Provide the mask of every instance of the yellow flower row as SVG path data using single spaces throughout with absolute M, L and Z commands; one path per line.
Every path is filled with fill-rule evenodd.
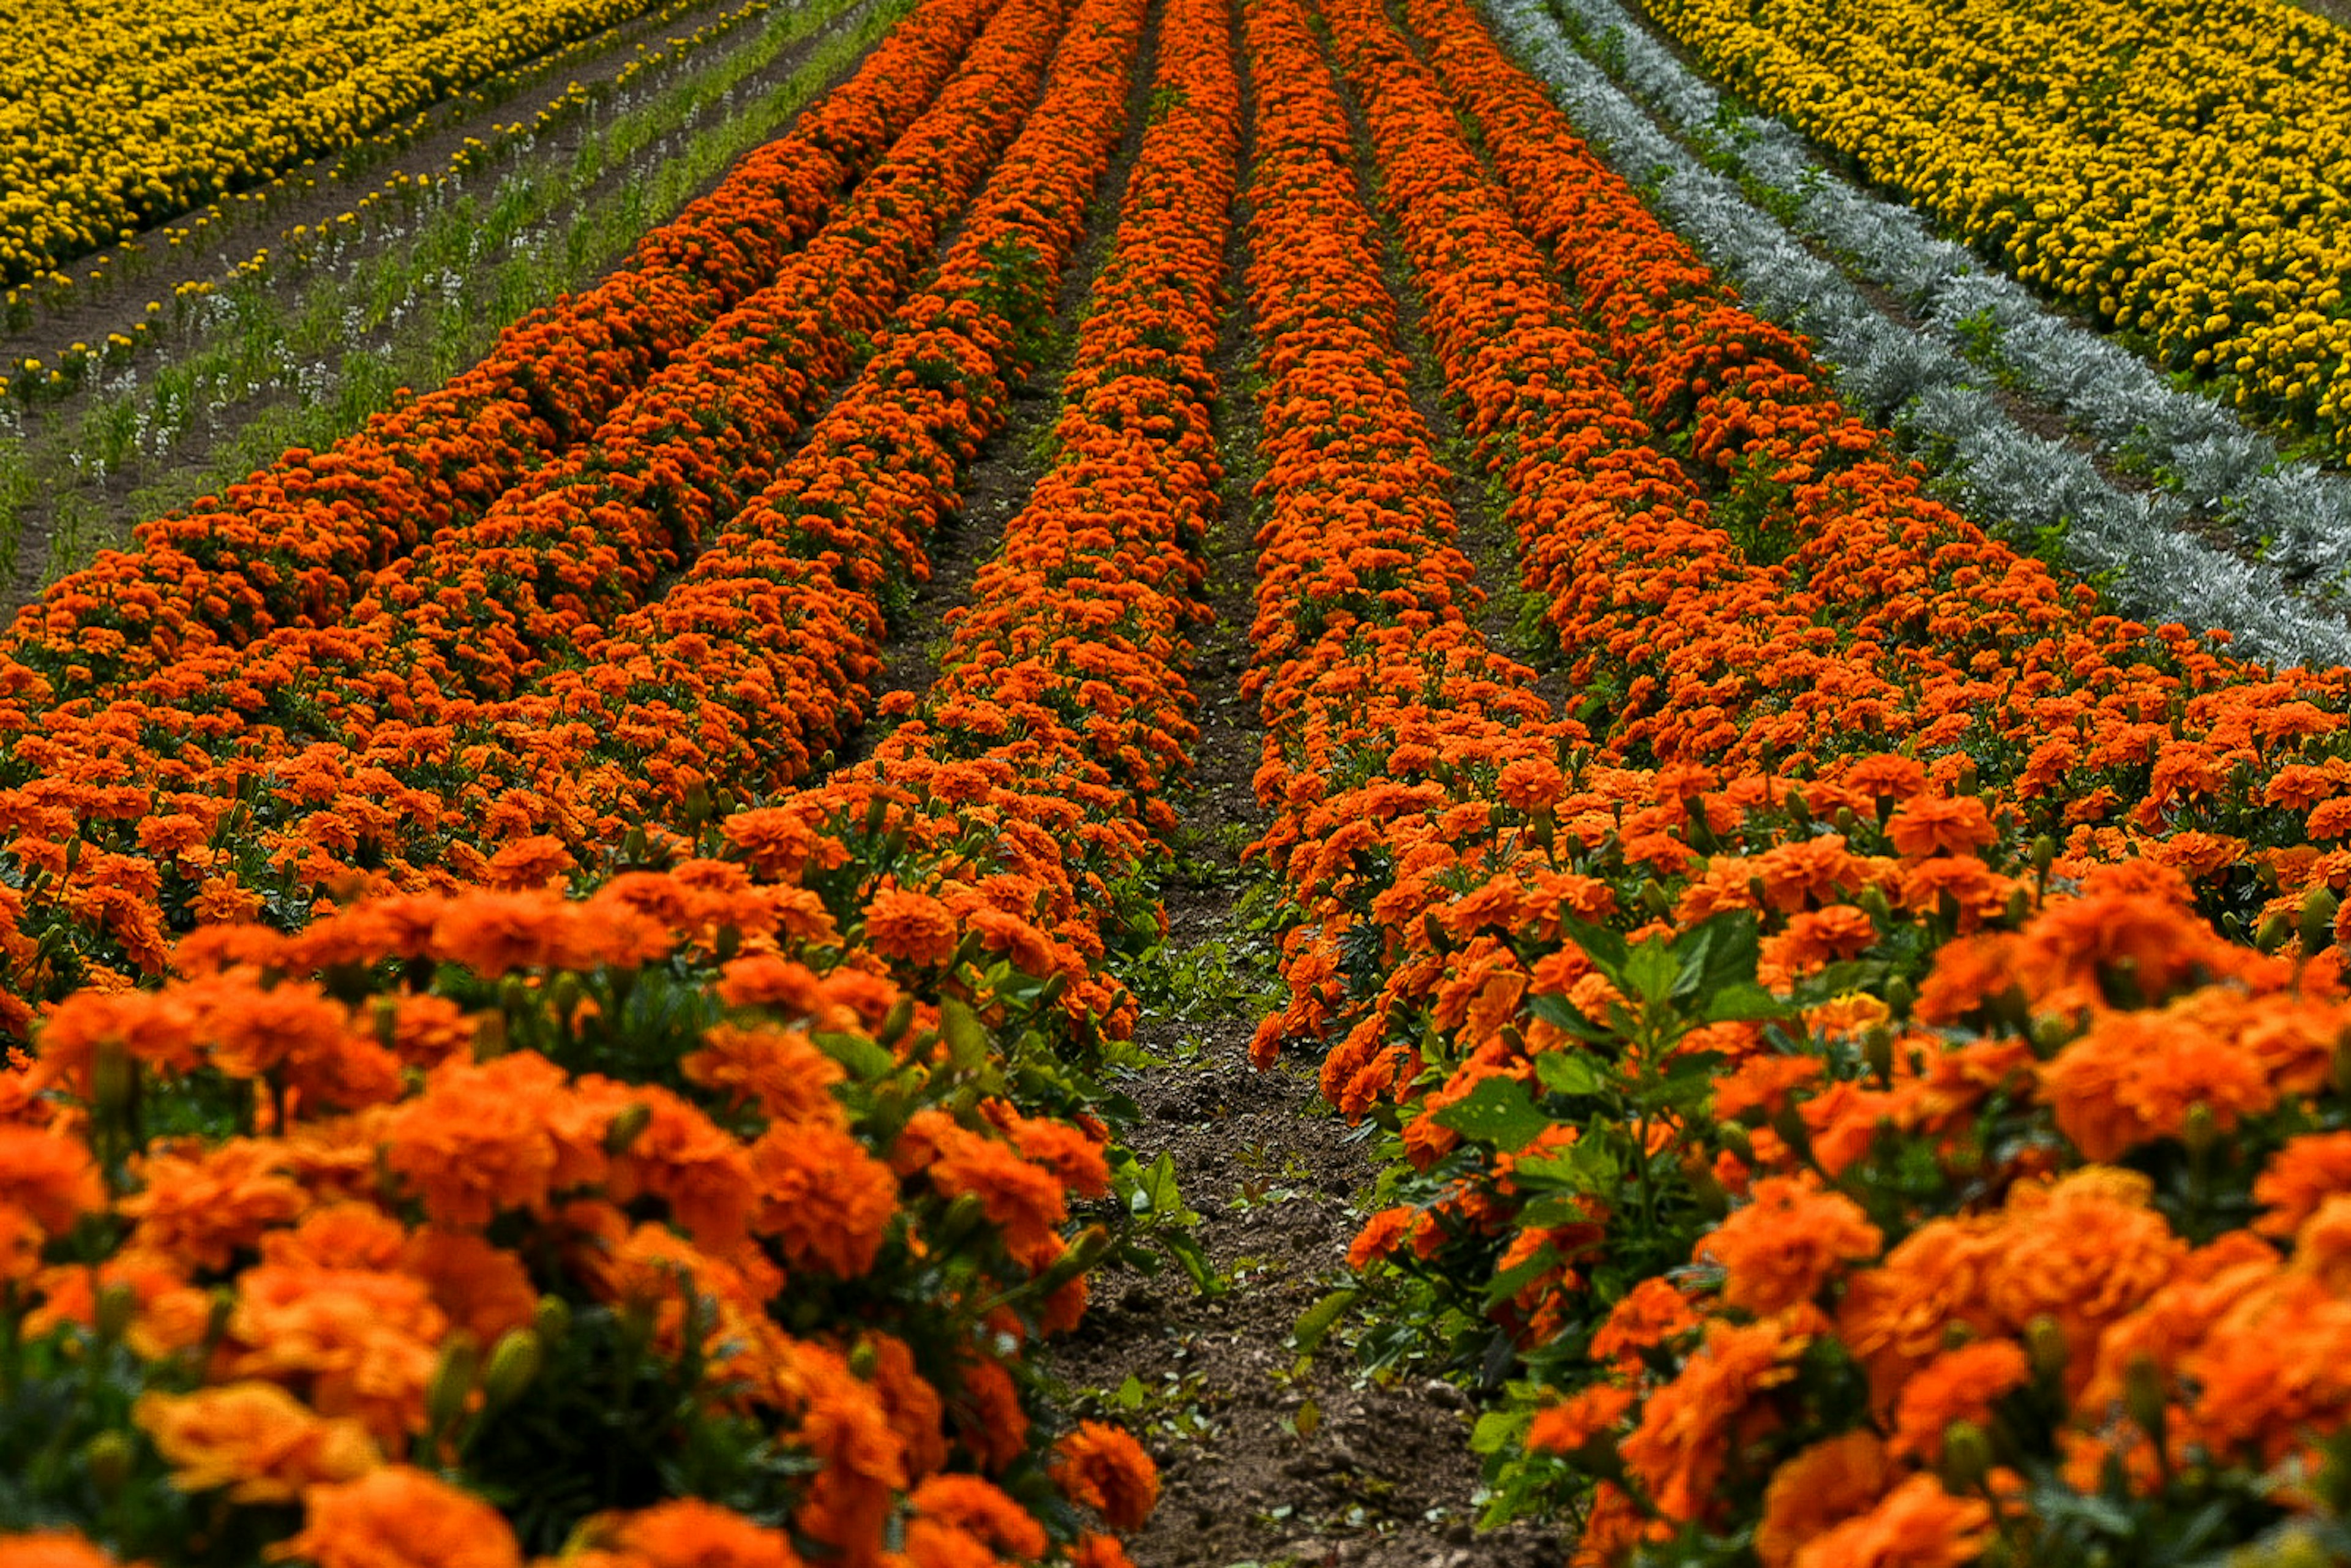
M 1651 15 L 1713 74 L 2001 256 L 2017 274 L 2134 335 L 2172 368 L 2231 378 L 2240 407 L 2351 452 L 2351 326 L 2344 307 L 2351 249 L 2351 35 L 2275 0 L 1643 0 Z
M 654 10 L 655 0 L 25 0 L 0 9 L 0 281 L 19 282 L 169 217 L 262 182 L 301 161 L 350 147 L 392 122 L 569 41 Z

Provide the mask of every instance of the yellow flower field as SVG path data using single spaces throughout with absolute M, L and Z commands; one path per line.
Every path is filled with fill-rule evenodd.
M 1999 254 L 2018 274 L 2137 335 L 2169 367 L 2231 378 L 2239 407 L 2351 452 L 2351 326 L 2344 304 L 2351 243 L 2351 42 L 2342 31 L 2277 0 L 1644 0 L 1651 16 L 1729 85 L 1862 164 L 1866 172 Z
M 351 145 L 394 120 L 565 42 L 648 12 L 658 0 L 25 0 L 0 9 L 0 281 L 18 282 L 228 192 L 250 186 L 302 160 Z

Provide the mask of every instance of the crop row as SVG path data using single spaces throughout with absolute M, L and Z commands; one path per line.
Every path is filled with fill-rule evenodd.
M 1294 10 L 1271 0 L 1250 16 L 1257 69 L 1292 85 L 1302 191 L 1280 202 L 1271 98 L 1257 221 L 1270 224 L 1251 287 L 1264 332 L 1270 522 L 1257 626 L 1273 859 L 1292 900 L 1288 1006 L 1259 1031 L 1259 1054 L 1322 1036 L 1325 1094 L 1396 1132 L 1388 1203 L 1354 1245 L 1373 1300 L 1517 1378 L 1481 1429 L 1498 1517 L 1554 1510 L 1579 1520 L 1582 1560 L 1716 1563 L 2155 1561 L 2315 1528 L 2335 1542 L 2343 1484 L 2332 1442 L 2351 1406 L 2330 1372 L 2343 1306 L 2331 1258 L 2345 995 L 2335 936 L 2335 817 L 2304 789 L 2335 777 L 2341 694 L 2107 620 L 1922 496 L 1875 432 L 1839 412 L 1800 345 L 1741 314 L 1453 0 L 1405 7 L 1442 84 L 1373 4 L 1323 8 L 1453 402 L 1510 499 L 1527 587 L 1540 595 L 1581 688 L 1576 721 L 1553 721 L 1460 613 L 1468 585 L 1372 278 L 1379 237 L 1348 188 L 1345 122 Z M 1278 252 L 1327 257 L 1311 289 L 1263 264 Z
M 1578 129 L 1620 173 L 1643 182 L 1659 213 L 1764 316 L 1806 333 L 1853 402 L 1894 423 L 1965 495 L 1967 510 L 2098 581 L 2113 603 L 2138 619 L 2230 627 L 2241 649 L 2275 663 L 2332 663 L 2346 644 L 2341 618 L 2328 601 L 2351 544 L 2351 482 L 2312 461 L 2289 458 L 2210 397 L 2174 388 L 2158 369 L 2088 324 L 2070 321 L 1962 246 L 1935 237 L 1918 213 L 1823 168 L 1779 122 L 1740 114 L 1612 0 L 1563 0 L 1564 27 L 1542 0 L 1489 8 L 1499 34 L 1552 88 Z M 2067 417 L 2075 437 L 2035 434 L 2013 406 L 2011 385 Z M 1870 286 L 1893 291 L 1915 319 L 1886 309 Z
M 932 101 L 991 11 L 986 4 L 941 2 L 914 12 L 841 89 L 813 108 L 792 133 L 747 157 L 719 187 L 639 244 L 629 262 L 590 290 L 536 312 L 507 330 L 485 361 L 440 388 L 383 414 L 326 454 L 297 449 L 215 501 L 141 526 L 136 549 L 105 553 L 20 613 L 7 650 L 27 667 L 11 682 L 44 706 L 111 693 L 118 684 L 223 643 L 239 645 L 281 626 L 335 624 L 347 617 L 375 573 L 443 533 L 474 525 L 519 482 L 591 439 L 673 360 L 703 340 L 714 320 L 772 287 L 813 235 L 841 223 L 835 208 Z
M 1152 111 L 1068 382 L 1056 464 L 986 573 L 985 611 L 958 623 L 940 684 L 871 764 L 680 833 L 643 826 L 587 867 L 545 839 L 496 860 L 486 886 L 364 897 L 287 932 L 217 919 L 177 943 L 159 989 L 83 988 L 49 1012 L 0 1121 L 0 1211 L 11 1223 L 0 1450 L 53 1531 L 4 1547 L 62 1563 L 248 1563 L 265 1550 L 335 1568 L 391 1562 L 501 1567 L 544 1556 L 653 1568 L 701 1564 L 1063 1563 L 1116 1568 L 1157 1487 L 1148 1458 L 1121 1433 L 1059 1413 L 1024 1360 L 1029 1343 L 1076 1322 L 1109 1231 L 1071 1228 L 1076 1201 L 1148 1211 L 1087 1067 L 1133 1012 L 1099 958 L 1152 924 L 1139 872 L 1165 820 L 1156 781 L 1180 761 L 1193 554 L 1219 482 L 1207 417 L 1223 244 L 1238 158 L 1238 87 L 1217 0 L 1175 0 L 1162 16 Z M 1145 14 L 1143 0 L 1085 0 L 1071 18 L 1044 92 L 938 270 L 802 454 L 835 482 L 887 487 L 910 459 L 945 507 L 1032 346 L 1119 136 Z M 1019 47 L 1059 31 L 1050 7 L 1012 5 L 975 51 Z M 721 538 L 752 551 L 766 521 L 823 517 L 772 494 Z M 917 511 L 878 547 L 913 557 L 935 514 Z M 1009 668 L 1031 703 L 990 720 Z
M 1658 0 L 1648 11 L 1714 75 L 2004 258 L 2021 277 L 2136 335 L 2173 368 L 2229 378 L 2238 407 L 2319 437 L 2339 456 L 2351 440 L 2345 364 L 2351 331 L 2343 308 L 2342 189 L 2351 151 L 2342 128 L 2351 96 L 2351 65 L 2335 27 L 2277 1 L 2058 7 L 1990 0 L 1951 13 L 1897 0 L 1847 10 L 1798 0 L 1752 10 L 1700 0 Z

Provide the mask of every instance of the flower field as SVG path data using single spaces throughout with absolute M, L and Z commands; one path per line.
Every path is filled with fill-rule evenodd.
M 2270 6 L 2122 13 L 1653 7 L 1713 81 L 1605 0 L 914 0 L 761 143 L 595 275 L 503 325 L 483 356 L 57 570 L 0 649 L 0 1568 L 523 1568 L 1527 1563 L 1799 1568 L 2351 1563 L 2351 510 L 2336 451 L 2326 86 L 2351 67 L 2342 34 Z M 87 47 L 185 166 L 121 212 L 330 146 L 356 111 L 304 97 L 303 70 L 365 83 L 253 23 L 224 57 L 162 10 Z M 451 15 L 414 5 L 278 21 L 379 61 L 388 120 L 464 85 Z M 60 196 L 9 173 L 26 263 L 77 239 Z M 487 26 L 502 70 L 616 10 Z M 1234 1085 L 1290 1075 L 1317 1100 L 1268 1135 Z M 283 157 L 159 86 L 193 79 L 277 129 Z M 318 120 L 225 84 L 242 57 Z M 2224 146 L 2254 147 L 2228 188 L 2195 175 Z

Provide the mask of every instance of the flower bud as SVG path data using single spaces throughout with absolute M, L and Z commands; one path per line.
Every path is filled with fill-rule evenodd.
M 1916 1000 L 1916 989 L 1906 977 L 1896 975 L 1887 979 L 1883 991 L 1883 999 L 1895 1019 L 1907 1019 Z
M 103 1286 L 97 1293 L 94 1308 L 94 1326 L 96 1336 L 102 1344 L 117 1343 L 128 1330 L 136 1313 L 139 1303 L 136 1292 L 129 1283 L 115 1281 Z
M 100 1042 L 92 1061 L 92 1105 L 99 1123 L 111 1126 L 123 1124 L 138 1086 L 138 1063 L 120 1040 L 110 1039 Z
M 135 1463 L 135 1450 L 129 1437 L 121 1431 L 110 1429 L 96 1434 L 83 1448 L 83 1459 L 93 1486 L 102 1499 L 110 1503 L 119 1496 L 130 1479 Z
M 603 1144 L 604 1150 L 610 1155 L 618 1156 L 624 1154 L 649 1125 L 652 1116 L 651 1107 L 643 1102 L 633 1102 L 617 1113 L 609 1125 Z
M 1855 896 L 1855 902 L 1881 929 L 1890 924 L 1893 915 L 1891 904 L 1883 889 L 1875 883 L 1865 884 Z
M 893 1048 L 906 1035 L 914 1019 L 914 1004 L 912 994 L 902 993 L 888 1010 L 875 1037 L 878 1043 L 886 1048 Z
M 2181 1140 L 2191 1155 L 2200 1158 L 2209 1153 L 2218 1140 L 2220 1131 L 2216 1114 L 2208 1102 L 2199 1100 L 2188 1107 L 2183 1119 Z
M 1891 1086 L 1894 1067 L 1893 1037 L 1891 1030 L 1883 1022 L 1870 1024 L 1864 1033 L 1863 1041 L 1865 1056 L 1872 1073 L 1884 1084 Z
M 444 1344 L 441 1354 L 425 1389 L 425 1410 L 428 1432 L 437 1436 L 447 1431 L 462 1415 L 474 1385 L 481 1364 L 478 1345 L 471 1333 L 462 1329 L 453 1332 Z
M 1664 888 L 1653 878 L 1646 879 L 1637 893 L 1642 907 L 1654 918 L 1663 918 L 1670 910 L 1671 903 Z
M 1798 830 L 1809 828 L 1812 821 L 1812 815 L 1808 800 L 1800 788 L 1791 784 L 1783 798 L 1785 809 Z
M 2044 833 L 2036 836 L 2031 846 L 2031 859 L 2036 873 L 2043 877 L 2047 875 L 2057 852 L 2057 846 L 2050 835 Z
M 532 1328 L 515 1328 L 500 1335 L 485 1366 L 482 1382 L 486 1400 L 494 1406 L 508 1404 L 524 1393 L 538 1375 L 544 1361 L 544 1350 L 538 1334 Z
M 2254 943 L 2256 949 L 2265 956 L 2276 953 L 2284 944 L 2292 931 L 2292 925 L 2283 913 L 2273 912 L 2262 919 L 2256 930 Z
M 534 1311 L 532 1326 L 544 1347 L 558 1347 L 567 1338 L 571 1327 L 572 1314 L 569 1302 L 560 1297 L 550 1294 L 539 1297 Z
M 2053 1382 L 2063 1376 L 2069 1354 L 2069 1347 L 2062 1327 L 2053 1316 L 2043 1313 L 2034 1316 L 2026 1326 L 2024 1335 L 2029 1361 L 2036 1376 Z
M 2339 902 L 2332 890 L 2323 885 L 2312 888 L 2304 896 L 2300 915 L 2299 932 L 2305 956 L 2314 956 L 2332 942 Z
M 476 1061 L 487 1061 L 507 1054 L 508 1048 L 508 1033 L 506 1015 L 502 1012 L 491 1011 L 476 1016 L 474 1054 Z
M 872 1342 L 866 1338 L 861 1338 L 852 1349 L 847 1358 L 848 1368 L 852 1375 L 861 1381 L 871 1381 L 878 1370 L 878 1354 Z
M 1941 1473 L 1946 1488 L 1956 1494 L 1964 1494 L 1980 1486 L 1991 1469 L 1992 1455 L 1990 1438 L 1982 1427 L 1971 1420 L 1955 1419 L 1945 1426 Z

